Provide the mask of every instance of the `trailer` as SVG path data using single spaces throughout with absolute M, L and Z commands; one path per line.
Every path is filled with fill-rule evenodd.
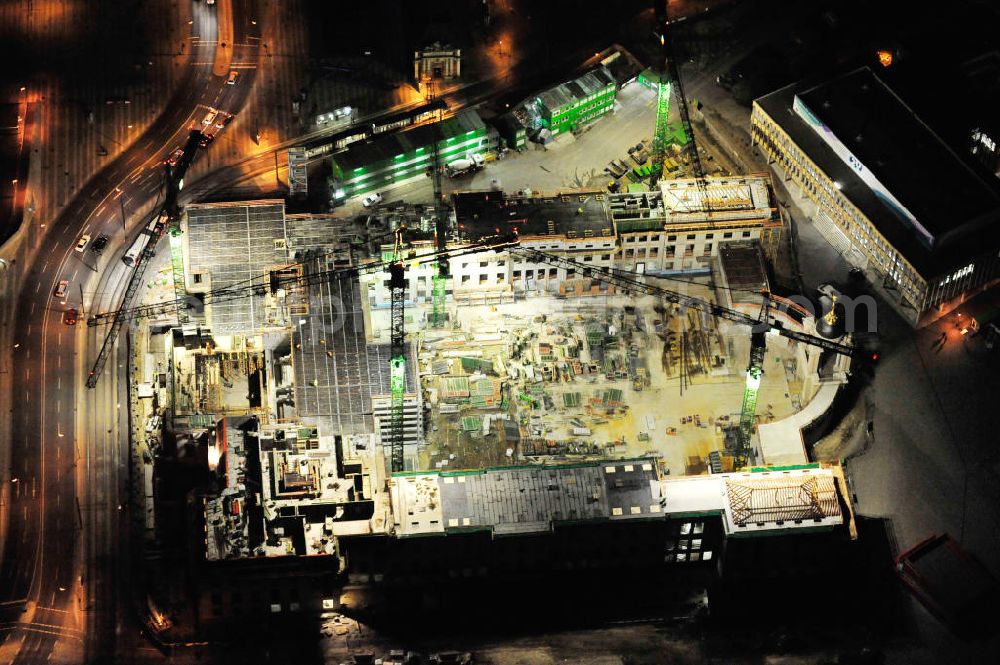
M 896 557 L 896 570 L 901 580 L 921 603 L 939 620 L 962 638 L 991 633 L 995 630 L 1000 613 L 1000 585 L 985 567 L 964 550 L 947 533 L 929 537 Z

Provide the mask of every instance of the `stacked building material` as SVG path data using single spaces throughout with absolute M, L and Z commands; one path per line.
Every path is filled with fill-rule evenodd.
M 470 387 L 469 378 L 465 376 L 445 376 L 440 379 L 440 399 L 447 402 L 463 402 L 469 399 L 470 393 Z

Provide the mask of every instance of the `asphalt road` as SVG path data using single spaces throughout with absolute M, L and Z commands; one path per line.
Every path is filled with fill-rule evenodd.
M 123 615 L 119 587 L 125 583 L 119 552 L 127 517 L 123 504 L 128 468 L 127 401 L 114 364 L 94 390 L 82 386 L 89 364 L 93 360 L 104 330 L 65 326 L 61 317 L 70 306 L 86 313 L 97 307 L 112 308 L 120 299 L 129 275 L 119 258 L 143 219 L 139 211 L 157 198 L 163 183 L 162 159 L 184 141 L 191 127 L 197 127 L 208 106 L 234 111 L 242 106 L 252 83 L 253 69 L 245 70 L 238 86 L 225 85 L 225 76 L 214 75 L 218 9 L 194 1 L 189 74 L 161 116 L 133 146 L 93 178 L 50 226 L 45 248 L 39 255 L 17 305 L 17 332 L 13 354 L 12 484 L 6 509 L 8 521 L 0 583 L 0 661 L 16 663 L 73 662 L 112 662 L 116 637 L 130 617 Z M 233 0 L 233 42 L 227 45 L 225 57 L 244 62 L 256 62 L 256 27 L 249 18 L 253 0 Z M 102 256 L 74 250 L 83 233 L 95 238 L 103 232 L 112 239 Z M 64 299 L 53 296 L 60 279 L 71 282 Z M 129 217 L 129 233 L 122 233 L 122 208 Z M 124 349 L 120 347 L 116 362 L 124 363 Z

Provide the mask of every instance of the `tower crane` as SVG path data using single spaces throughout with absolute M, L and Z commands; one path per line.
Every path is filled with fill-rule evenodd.
M 404 314 L 406 283 L 405 269 L 401 261 L 401 252 L 406 228 L 405 224 L 401 224 L 395 231 L 393 255 L 389 266 L 391 307 L 390 404 L 390 412 L 391 472 L 404 471 L 404 404 L 406 381 L 406 367 Z M 442 257 L 438 261 L 447 263 L 447 258 Z
M 651 178 L 651 186 L 655 185 L 658 178 L 664 171 L 663 167 L 667 149 L 669 129 L 668 122 L 671 92 L 674 92 L 682 128 L 687 139 L 687 150 L 697 186 L 701 195 L 703 206 L 711 219 L 710 206 L 704 169 L 699 154 L 690 118 L 688 106 L 670 36 L 667 0 L 653 0 L 654 12 L 657 22 L 659 37 L 659 60 L 657 90 L 657 109 L 652 146 L 653 163 L 660 166 L 659 171 L 654 167 Z
M 751 439 L 756 411 L 756 398 L 762 380 L 766 338 L 768 332 L 845 356 L 859 358 L 859 349 L 854 346 L 784 327 L 781 322 L 770 317 L 769 294 L 763 293 L 765 303 L 759 318 L 711 302 L 638 280 L 633 274 L 604 267 L 598 267 L 539 250 L 519 246 L 510 250 L 530 261 L 561 267 L 618 287 L 630 292 L 637 292 L 662 297 L 673 304 L 680 304 L 718 319 L 722 319 L 751 327 L 751 346 L 740 423 L 736 466 L 742 468 L 755 461 Z
M 447 240 L 447 221 L 442 211 L 443 204 L 440 157 L 438 142 L 436 138 L 432 141 L 431 154 L 431 175 L 433 184 L 435 221 L 435 233 L 436 247 L 439 252 L 445 252 Z M 446 309 L 446 303 L 447 281 L 449 277 L 449 261 L 443 258 L 438 261 L 437 272 L 432 278 L 432 308 L 431 325 L 435 328 L 440 328 L 444 326 L 447 318 Z M 432 99 L 435 82 L 431 80 L 428 84 L 428 100 Z
M 202 138 L 201 132 L 192 130 L 180 156 L 175 166 L 165 165 L 166 175 L 166 192 L 162 206 L 154 208 L 154 212 L 150 216 L 151 222 L 147 236 L 146 241 L 135 259 L 135 264 L 119 309 L 107 334 L 94 364 L 87 377 L 86 385 L 89 389 L 95 387 L 110 355 L 122 326 L 131 322 L 131 317 L 126 315 L 140 285 L 153 250 L 169 225 L 172 234 L 179 222 L 181 211 L 178 201 L 178 195 L 183 185 L 183 178 L 195 156 Z M 172 240 L 171 247 L 173 253 L 175 243 L 179 257 L 180 244 Z M 175 288 L 177 273 L 175 268 Z

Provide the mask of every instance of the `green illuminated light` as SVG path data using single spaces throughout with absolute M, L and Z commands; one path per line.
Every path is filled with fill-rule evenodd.
M 405 356 L 397 356 L 390 359 L 390 387 L 393 395 L 401 395 L 405 393 Z

